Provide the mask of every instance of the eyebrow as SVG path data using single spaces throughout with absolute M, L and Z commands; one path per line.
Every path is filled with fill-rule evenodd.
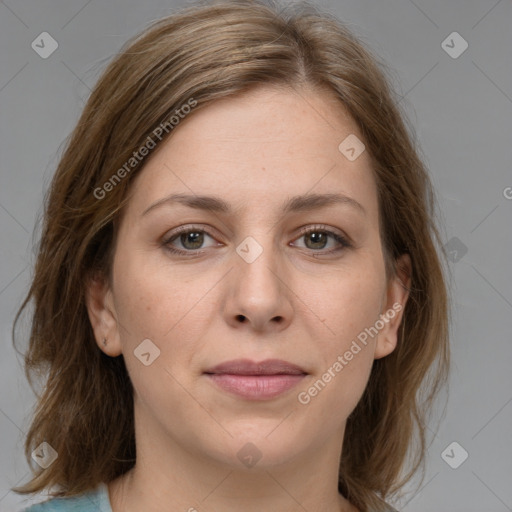
M 308 194 L 299 196 L 295 196 L 287 200 L 282 207 L 281 212 L 283 215 L 288 213 L 297 212 L 305 212 L 314 210 L 337 204 L 348 205 L 366 216 L 366 211 L 362 205 L 354 199 L 346 195 L 330 193 L 323 194 Z M 167 196 L 157 201 L 144 210 L 142 217 L 159 206 L 176 203 L 181 204 L 194 209 L 210 211 L 220 213 L 230 213 L 232 209 L 229 204 L 220 198 L 214 196 L 198 195 L 190 195 L 181 193 Z

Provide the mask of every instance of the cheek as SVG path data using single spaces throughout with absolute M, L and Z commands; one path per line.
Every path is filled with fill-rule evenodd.
M 138 262 L 136 258 L 120 258 L 118 262 L 116 288 L 116 310 L 118 315 L 123 354 L 128 368 L 138 373 L 140 362 L 132 355 L 143 340 L 148 339 L 161 351 L 155 364 L 164 366 L 175 375 L 179 377 L 194 367 L 194 356 L 200 348 L 205 337 L 203 332 L 209 323 L 207 319 L 215 314 L 212 304 L 217 302 L 211 300 L 211 291 L 218 279 L 218 274 L 193 278 L 186 273 L 161 264 L 152 264 L 150 258 L 140 258 Z
M 306 296 L 308 290 L 317 288 L 303 287 L 302 292 L 316 313 L 315 326 L 321 325 L 321 330 L 314 335 L 319 362 L 316 375 L 308 382 L 308 386 L 302 389 L 303 393 L 299 402 L 309 409 L 309 414 L 318 415 L 334 429 L 345 419 L 355 407 L 363 394 L 373 365 L 375 344 L 377 337 L 372 329 L 379 317 L 385 282 L 377 264 L 373 266 L 366 261 L 366 271 L 340 273 L 325 282 L 322 293 L 310 293 Z
M 380 301 L 361 290 L 356 293 L 349 293 L 346 289 L 344 294 L 339 294 L 336 307 L 331 308 L 329 303 L 324 305 L 327 309 L 325 316 L 334 334 L 329 332 L 329 336 L 317 337 L 316 353 L 319 361 L 316 371 L 305 387 L 301 388 L 302 395 L 298 396 L 298 401 L 306 410 L 309 417 L 321 418 L 321 422 L 328 431 L 335 431 L 354 409 L 359 401 L 367 385 L 373 363 L 376 338 L 371 336 L 368 331 L 378 317 Z
M 116 309 L 118 316 L 123 355 L 136 397 L 148 410 L 160 411 L 166 422 L 173 425 L 174 415 L 161 409 L 163 404 L 169 404 L 169 411 L 176 411 L 183 402 L 189 402 L 189 398 L 180 383 L 186 380 L 183 376 L 191 367 L 191 361 L 197 349 L 196 340 L 201 338 L 195 330 L 197 323 L 197 315 L 201 313 L 201 305 L 196 294 L 190 292 L 186 284 L 173 278 L 172 274 L 162 269 L 157 271 L 147 265 L 119 260 L 116 293 Z M 149 352 L 149 364 L 145 365 L 140 355 Z M 142 343 L 146 343 L 144 351 L 140 350 Z M 205 284 L 203 295 L 208 290 Z M 180 426 L 178 421 L 175 428 Z
M 379 317 L 384 288 L 384 281 L 377 268 L 373 269 L 368 265 L 366 271 L 362 272 L 347 271 L 334 274 L 324 281 L 320 288 L 317 282 L 309 281 L 299 288 L 297 295 L 303 298 L 311 314 L 312 321 L 316 326 L 316 339 L 320 339 L 330 357 L 338 352 L 347 350 L 354 339 L 367 328 L 375 324 Z M 319 325 L 322 330 L 317 330 Z
M 156 265 L 154 255 L 141 252 L 128 257 L 120 257 L 116 262 L 115 274 L 116 306 L 121 323 L 127 326 L 130 336 L 147 337 L 160 340 L 175 327 L 190 309 L 190 304 L 201 292 L 199 283 L 189 286 L 182 276 L 160 262 Z

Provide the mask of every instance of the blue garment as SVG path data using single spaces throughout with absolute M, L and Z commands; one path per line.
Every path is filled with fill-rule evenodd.
M 21 512 L 112 512 L 109 499 L 108 488 L 105 483 L 101 483 L 94 489 L 72 497 L 68 497 L 52 498 L 46 501 L 32 505 Z

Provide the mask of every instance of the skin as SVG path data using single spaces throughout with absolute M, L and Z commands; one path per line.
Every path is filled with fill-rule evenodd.
M 351 162 L 337 148 L 349 134 L 362 135 L 340 103 L 325 91 L 275 89 L 264 85 L 245 94 L 216 102 L 186 117 L 150 158 L 134 181 L 131 198 L 121 218 L 114 256 L 112 284 L 97 278 L 88 284 L 87 307 L 99 348 L 111 357 L 123 355 L 134 389 L 137 462 L 133 470 L 108 484 L 112 511 L 282 511 L 358 512 L 337 490 L 337 480 L 346 420 L 364 392 L 374 360 L 394 351 L 403 310 L 397 313 L 308 404 L 298 403 L 298 393 L 311 387 L 348 349 L 355 338 L 395 304 L 406 305 L 412 262 L 403 254 L 398 277 L 386 279 L 379 227 L 377 191 L 367 151 Z M 202 373 L 216 364 L 237 358 L 261 360 L 274 357 L 297 364 L 309 372 L 299 385 L 272 400 L 249 401 L 219 389 Z M 364 206 L 365 214 L 346 204 L 336 204 L 304 212 L 281 214 L 281 205 L 293 195 L 335 192 L 349 196 Z M 234 211 L 227 213 L 197 210 L 180 204 L 165 203 L 142 215 L 149 206 L 172 193 L 215 195 L 229 203 Z M 167 245 L 193 254 L 196 247 L 203 251 L 199 256 L 172 255 L 163 244 L 179 226 L 198 225 L 207 230 L 202 243 L 179 235 Z M 331 235 L 325 242 L 299 233 L 298 228 L 318 225 L 345 236 L 353 245 L 344 249 Z M 133 353 L 143 339 L 149 339 L 160 349 L 160 356 L 146 367 Z M 247 236 L 253 237 L 264 251 L 250 264 L 235 251 Z M 250 469 L 240 462 L 237 453 L 249 441 L 256 446 L 262 458 Z

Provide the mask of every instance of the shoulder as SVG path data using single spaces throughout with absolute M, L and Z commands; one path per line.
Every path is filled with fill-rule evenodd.
M 108 487 L 103 483 L 97 486 L 96 488 L 75 496 L 69 497 L 55 497 L 40 503 L 35 504 L 23 510 L 22 512 L 112 512 L 110 505 L 108 494 Z

